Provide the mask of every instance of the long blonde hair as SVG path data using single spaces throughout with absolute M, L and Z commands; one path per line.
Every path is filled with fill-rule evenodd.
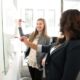
M 45 19 L 44 18 L 40 18 L 36 20 L 38 21 L 42 21 L 44 25 L 44 28 L 41 35 L 46 36 L 47 36 L 47 29 L 45 28 L 47 28 Z M 30 38 L 30 39 L 32 42 L 38 33 L 37 29 L 35 29 L 35 30 L 32 34 Z

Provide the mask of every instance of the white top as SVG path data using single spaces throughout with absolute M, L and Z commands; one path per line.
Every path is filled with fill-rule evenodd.
M 31 48 L 30 51 L 28 58 L 28 62 L 29 66 L 33 67 L 34 68 L 38 68 L 36 56 L 36 52 L 37 54 L 36 50 L 35 50 Z M 37 44 L 38 42 L 38 38 L 35 38 L 33 42 L 33 43 Z

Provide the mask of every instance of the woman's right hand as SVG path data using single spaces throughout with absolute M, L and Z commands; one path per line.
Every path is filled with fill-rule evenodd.
M 29 46 L 29 47 L 34 49 L 37 50 L 37 45 L 32 43 L 29 39 L 30 38 L 28 38 L 24 36 L 23 36 L 19 39 L 23 42 L 24 42 L 25 45 Z
M 24 36 L 23 36 L 19 39 L 26 44 L 29 42 L 29 38 L 28 38 Z
M 19 27 L 23 26 L 21 25 L 22 23 L 22 19 L 19 19 L 18 22 L 18 27 Z
M 16 21 L 16 25 L 17 27 L 21 27 L 22 25 L 22 20 L 21 19 L 17 19 Z

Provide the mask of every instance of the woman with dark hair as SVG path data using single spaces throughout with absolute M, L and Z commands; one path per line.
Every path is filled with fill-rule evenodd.
M 46 72 L 46 76 L 47 80 L 77 80 L 78 78 L 77 79 L 80 69 L 80 11 L 76 9 L 71 9 L 64 11 L 61 16 L 60 23 L 60 30 L 63 35 L 64 35 L 64 39 L 62 40 L 58 39 L 56 43 L 51 45 L 38 45 L 32 44 L 29 40 L 28 42 L 28 38 L 22 37 L 20 38 L 25 40 L 23 42 L 27 45 L 40 52 L 47 52 L 48 54 L 46 61 L 45 68 Z

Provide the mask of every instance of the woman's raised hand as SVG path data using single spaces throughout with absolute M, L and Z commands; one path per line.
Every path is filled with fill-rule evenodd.
M 21 20 L 23 19 L 18 19 L 17 21 L 17 25 L 18 27 L 22 27 L 22 23 L 26 21 Z
M 23 26 L 21 25 L 22 23 L 22 19 L 19 19 L 18 22 L 18 27 L 19 27 Z

